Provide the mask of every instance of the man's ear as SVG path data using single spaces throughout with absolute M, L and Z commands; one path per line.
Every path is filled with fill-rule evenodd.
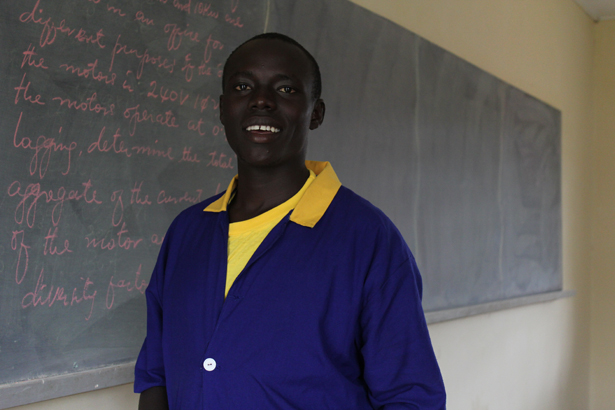
M 319 127 L 322 123 L 324 119 L 325 113 L 325 105 L 323 99 L 319 99 L 314 103 L 314 108 L 312 112 L 310 126 L 310 130 L 313 130 Z M 223 106 L 220 104 L 220 108 Z
M 219 117 L 222 124 L 225 125 L 223 103 L 223 93 L 219 98 Z

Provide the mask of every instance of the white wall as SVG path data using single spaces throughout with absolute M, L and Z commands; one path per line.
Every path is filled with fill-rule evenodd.
M 594 55 L 594 23 L 570 0 L 353 0 L 358 4 L 388 18 L 530 94 L 560 109 L 563 114 L 563 260 L 565 289 L 576 289 L 577 297 L 433 325 L 429 328 L 447 385 L 450 410 L 574 410 L 589 408 L 590 350 L 590 261 L 593 254 L 597 260 L 600 253 L 590 253 L 591 208 L 588 198 L 600 189 L 590 187 L 591 175 L 590 141 L 592 134 L 592 63 Z M 131 394 L 128 385 L 17 408 L 21 410 L 136 409 L 136 396 Z
M 605 21 L 597 25 L 596 36 L 594 99 L 595 130 L 591 154 L 593 167 L 592 190 L 592 239 L 591 336 L 591 410 L 609 410 L 615 408 L 615 216 L 615 21 Z

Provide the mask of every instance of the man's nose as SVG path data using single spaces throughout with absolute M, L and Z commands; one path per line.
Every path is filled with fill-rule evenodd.
M 255 89 L 251 103 L 251 108 L 261 110 L 273 110 L 276 108 L 275 97 L 274 92 L 264 87 L 260 87 Z

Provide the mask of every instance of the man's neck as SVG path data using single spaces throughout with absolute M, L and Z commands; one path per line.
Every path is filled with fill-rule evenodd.
M 239 165 L 238 174 L 238 183 L 236 193 L 228 208 L 230 223 L 242 221 L 253 218 L 276 207 L 291 198 L 302 188 L 309 176 L 309 170 L 302 164 L 282 169 L 278 168 L 250 168 Z

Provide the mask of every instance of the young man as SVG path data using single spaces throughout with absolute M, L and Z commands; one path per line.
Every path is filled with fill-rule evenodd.
M 421 305 L 421 279 L 413 257 L 397 229 L 381 211 L 340 184 L 330 164 L 305 161 L 308 131 L 321 125 L 326 109 L 320 97 L 320 75 L 317 63 L 307 51 L 293 40 L 280 34 L 265 34 L 246 41 L 231 54 L 225 65 L 219 113 L 230 145 L 238 157 L 238 175 L 224 192 L 182 212 L 169 228 L 147 291 L 148 333 L 136 365 L 135 392 L 141 392 L 140 409 L 306 409 L 445 409 L 444 387 L 431 345 Z

